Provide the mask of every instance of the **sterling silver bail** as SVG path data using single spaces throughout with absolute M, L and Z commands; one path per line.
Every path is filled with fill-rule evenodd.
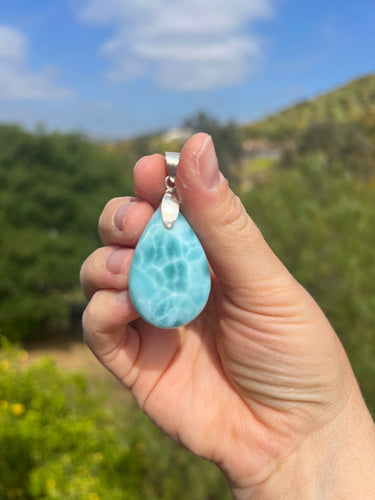
M 179 165 L 180 153 L 174 152 L 165 152 L 165 154 L 167 169 L 168 176 L 175 179 L 176 178 L 178 165 Z
M 161 203 L 161 212 L 163 224 L 167 229 L 171 229 L 176 221 L 179 213 L 180 205 L 175 186 L 177 171 L 179 163 L 180 153 L 174 152 L 166 152 L 165 154 L 167 170 L 167 176 L 165 179 L 165 186 L 166 190 Z

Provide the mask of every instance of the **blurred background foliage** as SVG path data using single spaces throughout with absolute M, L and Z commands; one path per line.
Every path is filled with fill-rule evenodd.
M 132 191 L 131 160 L 123 151 L 110 151 L 102 145 L 94 144 L 79 134 L 47 134 L 40 130 L 34 134 L 25 132 L 16 126 L 0 126 L 0 221 L 1 243 L 0 280 L 0 329 L 9 339 L 20 340 L 36 339 L 53 332 L 71 328 L 73 319 L 82 312 L 83 300 L 79 290 L 78 273 L 82 261 L 99 243 L 96 230 L 98 215 L 109 198 Z
M 375 75 L 366 75 L 349 83 L 349 84 L 313 99 L 303 101 L 278 113 L 271 115 L 257 123 L 245 125 L 242 129 L 244 138 L 266 137 L 273 139 L 280 140 L 295 136 L 295 134 L 315 123 L 331 122 L 336 123 L 371 122 L 374 127 L 375 97 Z
M 0 499 L 109 500 L 160 500 L 223 499 L 228 497 L 228 487 L 214 465 L 196 457 L 175 444 L 153 425 L 140 411 L 136 411 L 133 404 L 121 404 L 112 399 L 108 405 L 108 397 L 103 388 L 92 392 L 84 376 L 65 373 L 60 370 L 46 357 L 28 364 L 27 352 L 6 343 L 3 338 L 0 359 L 0 462 Z
M 275 252 L 318 302 L 329 318 L 345 346 L 370 409 L 375 411 L 375 258 L 375 76 L 370 75 L 317 99 L 299 104 L 258 123 L 239 126 L 233 123 L 222 123 L 203 113 L 186 119 L 175 134 L 160 133 L 112 143 L 96 143 L 80 134 L 47 133 L 40 127 L 32 133 L 11 125 L 0 125 L 0 333 L 10 341 L 33 341 L 59 334 L 73 331 L 80 335 L 80 317 L 85 304 L 77 280 L 81 263 L 99 244 L 96 227 L 99 214 L 108 199 L 132 193 L 132 168 L 137 159 L 144 154 L 180 149 L 187 136 L 198 130 L 209 132 L 213 137 L 223 170 Z M 46 360 L 30 365 L 22 363 L 22 351 L 8 346 L 2 349 L 0 368 L 0 435 L 2 454 L 0 468 L 0 498 L 127 499 L 192 498 L 209 500 L 227 498 L 227 491 L 218 472 L 176 447 L 131 407 L 121 408 L 97 391 L 87 391 L 85 376 L 67 376 Z

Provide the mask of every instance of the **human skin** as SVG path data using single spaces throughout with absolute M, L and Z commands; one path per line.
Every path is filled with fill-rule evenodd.
M 196 454 L 216 463 L 226 475 L 235 499 L 375 499 L 375 435 L 373 422 L 361 394 L 344 349 L 324 314 L 306 290 L 295 280 L 266 243 L 258 229 L 219 171 L 212 139 L 205 134 L 195 134 L 182 148 L 177 179 L 177 189 L 181 202 L 181 210 L 202 243 L 212 270 L 212 290 L 207 306 L 200 316 L 188 325 L 172 330 L 162 330 L 148 324 L 138 316 L 131 303 L 128 291 L 128 275 L 134 248 L 148 221 L 159 204 L 164 191 L 165 161 L 161 155 L 146 156 L 138 162 L 134 171 L 135 198 L 116 198 L 108 202 L 99 220 L 99 233 L 104 246 L 88 257 L 81 269 L 81 283 L 89 302 L 83 317 L 84 338 L 97 357 L 132 393 L 143 411 L 175 440 Z

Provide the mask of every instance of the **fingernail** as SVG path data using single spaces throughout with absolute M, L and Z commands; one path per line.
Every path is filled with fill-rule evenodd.
M 216 154 L 213 142 L 211 136 L 208 136 L 201 150 L 198 155 L 198 161 L 200 172 L 201 178 L 204 185 L 207 189 L 213 189 L 219 182 L 221 178 Z
M 134 204 L 135 202 L 130 200 L 123 204 L 117 211 L 114 216 L 113 222 L 116 227 L 119 231 L 122 231 L 124 227 L 125 221 L 128 213 Z
M 124 261 L 126 256 L 128 252 L 127 249 L 125 249 L 119 248 L 112 251 L 108 256 L 106 260 L 105 265 L 108 271 L 116 275 L 120 274 L 123 268 Z

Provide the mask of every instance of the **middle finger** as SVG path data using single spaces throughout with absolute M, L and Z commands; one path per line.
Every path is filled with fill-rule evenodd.
M 139 200 L 140 199 L 129 197 L 119 197 L 111 200 L 107 203 L 99 219 L 99 235 L 104 245 L 118 245 L 130 247 L 135 247 L 136 244 L 147 224 L 154 212 L 152 207 L 148 202 Z

